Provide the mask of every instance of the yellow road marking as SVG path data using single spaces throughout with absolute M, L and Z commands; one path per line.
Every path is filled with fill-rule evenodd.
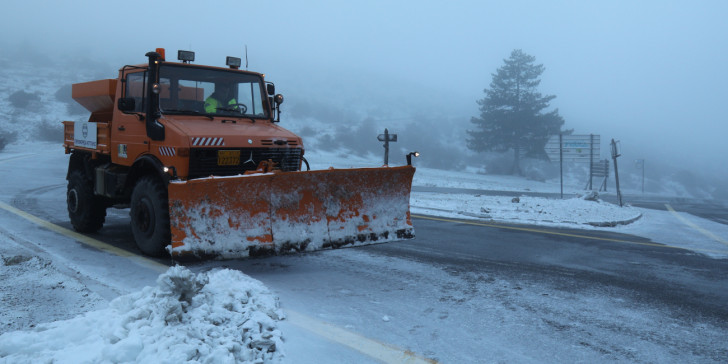
M 94 248 L 129 259 L 140 265 L 147 267 L 159 272 L 164 272 L 170 267 L 155 261 L 113 246 L 49 222 L 0 201 L 0 208 L 24 218 L 29 221 L 47 229 L 69 237 Z
M 690 248 L 690 249 L 682 247 L 663 244 L 643 242 L 639 242 L 622 239 L 618 239 L 568 233 L 553 231 L 531 228 L 485 223 L 473 221 L 453 219 L 432 217 L 431 216 L 417 215 L 412 214 L 411 217 L 430 220 L 447 222 L 478 226 L 488 227 L 520 231 L 530 232 L 542 234 L 553 235 L 585 239 L 622 243 L 627 244 L 657 247 L 678 249 L 718 253 L 726 254 L 728 251 Z
M 330 340 L 349 347 L 385 363 L 436 363 L 434 360 L 423 358 L 410 351 L 405 351 L 390 345 L 373 340 L 352 332 L 298 313 L 290 310 L 285 310 L 289 321 L 299 327 L 304 328 Z
M 693 228 L 701 233 L 706 236 L 713 239 L 718 242 L 728 246 L 728 242 L 722 239 L 709 231 L 702 228 L 692 222 L 688 220 L 682 216 L 668 204 L 665 204 L 667 210 L 673 214 L 677 218 L 687 225 Z
M 355 333 L 290 310 L 285 310 L 289 321 L 293 324 L 329 340 L 349 347 L 375 359 L 388 363 L 436 363 L 431 360 L 423 358 L 410 351 L 400 349 L 394 346 L 382 343 L 365 337 Z M 167 271 L 168 266 L 111 245 L 57 225 L 37 217 L 0 201 L 0 208 L 19 216 L 49 230 L 56 232 L 103 251 L 132 260 L 136 263 L 150 268 L 162 273 Z

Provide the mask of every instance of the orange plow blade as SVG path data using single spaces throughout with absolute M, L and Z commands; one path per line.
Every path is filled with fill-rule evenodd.
M 292 251 L 309 251 L 351 245 L 361 245 L 414 238 L 414 230 L 410 219 L 409 200 L 414 167 L 391 167 L 351 169 L 335 169 L 301 172 L 288 172 L 227 177 L 213 177 L 169 184 L 169 202 L 172 239 L 171 252 L 173 256 L 190 255 L 209 257 L 233 258 L 259 254 L 274 254 Z

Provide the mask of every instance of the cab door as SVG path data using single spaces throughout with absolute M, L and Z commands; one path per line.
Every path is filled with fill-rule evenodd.
M 128 100 L 134 99 L 134 106 L 133 111 L 120 111 L 117 103 L 114 109 L 113 123 L 111 132 L 112 134 L 111 149 L 112 162 L 121 165 L 131 166 L 136 159 L 141 155 L 149 153 L 150 147 L 150 141 L 146 131 L 145 117 L 146 87 L 146 70 L 140 70 L 136 72 L 126 72 L 123 76 L 123 81 L 118 83 L 116 95 L 120 95 L 117 99 L 124 98 Z

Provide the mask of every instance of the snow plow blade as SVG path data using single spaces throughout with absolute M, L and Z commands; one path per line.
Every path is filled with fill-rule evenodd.
M 214 177 L 169 183 L 169 200 L 171 235 L 170 253 L 176 257 L 191 255 L 199 257 L 236 258 L 252 255 L 274 254 L 386 242 L 414 238 L 414 229 L 410 220 L 409 201 L 414 168 L 410 166 L 394 167 L 320 170 L 316 171 L 257 174 L 229 177 Z

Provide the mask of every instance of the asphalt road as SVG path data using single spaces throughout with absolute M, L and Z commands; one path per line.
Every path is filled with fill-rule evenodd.
M 662 245 L 640 237 L 601 231 L 551 228 L 493 223 L 481 223 L 465 220 L 445 219 L 427 216 L 415 216 L 418 238 L 414 241 L 372 247 L 382 254 L 401 257 L 416 257 L 457 271 L 494 273 L 537 282 L 549 282 L 555 289 L 576 292 L 586 287 L 598 286 L 617 290 L 630 297 L 639 297 L 639 301 L 647 304 L 667 307 L 679 315 L 698 317 L 709 317 L 728 324 L 728 260 L 716 260 L 682 249 Z M 447 246 L 443 246 L 442 241 L 448 241 Z
M 640 362 L 722 362 L 728 355 L 728 347 L 723 339 L 728 332 L 728 260 L 718 260 L 635 236 L 606 232 L 473 222 L 426 216 L 413 216 L 417 237 L 412 240 L 333 251 L 224 263 L 258 279 L 280 294 L 283 303 L 343 327 L 351 327 L 369 337 L 405 348 L 442 362 L 561 361 L 608 362 L 617 361 Z M 396 318 L 399 326 L 383 323 L 381 318 L 384 313 Z M 498 345 L 514 352 L 498 353 Z

